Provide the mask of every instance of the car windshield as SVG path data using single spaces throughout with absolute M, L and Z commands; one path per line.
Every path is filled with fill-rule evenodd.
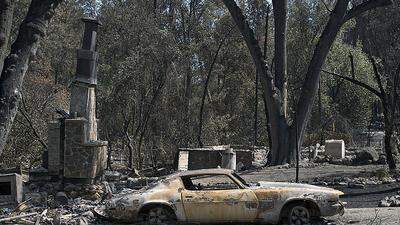
M 249 187 L 249 184 L 241 177 L 237 174 L 236 173 L 232 173 L 233 176 L 237 179 L 244 185 L 247 187 Z

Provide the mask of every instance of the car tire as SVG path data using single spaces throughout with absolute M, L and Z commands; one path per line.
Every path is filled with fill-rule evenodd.
M 312 216 L 312 212 L 308 207 L 306 204 L 299 203 L 297 204 L 293 204 L 289 206 L 287 208 L 285 217 L 287 225 L 310 225 L 311 223 Z
M 169 225 L 176 224 L 177 219 L 175 214 L 172 209 L 169 208 L 164 206 L 157 206 L 149 208 L 142 216 L 143 222 L 143 224 L 150 225 L 160 224 L 161 225 Z

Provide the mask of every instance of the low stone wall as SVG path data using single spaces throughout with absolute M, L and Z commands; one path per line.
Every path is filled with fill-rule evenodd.
M 64 178 L 69 179 L 94 179 L 101 174 L 106 167 L 107 151 L 107 142 L 103 141 L 88 141 L 86 136 L 87 120 L 81 117 L 79 118 L 65 120 L 65 139 L 64 162 Z

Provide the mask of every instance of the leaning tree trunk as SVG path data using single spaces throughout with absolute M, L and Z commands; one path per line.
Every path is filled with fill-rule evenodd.
M 62 0 L 32 0 L 26 17 L 20 26 L 17 38 L 11 47 L 11 52 L 4 62 L 4 66 L 0 80 L 0 155 L 4 148 L 15 117 L 18 110 L 18 105 L 21 98 L 21 90 L 25 74 L 26 74 L 30 60 L 35 56 L 38 48 L 40 39 L 44 36 L 50 20 L 53 16 L 56 8 Z
M 7 54 L 8 47 L 13 18 L 14 9 L 15 5 L 15 0 L 0 0 L 0 71 L 2 71 L 3 70 L 4 60 Z

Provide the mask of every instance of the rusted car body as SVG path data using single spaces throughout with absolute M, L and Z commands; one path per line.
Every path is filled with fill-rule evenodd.
M 301 184 L 270 182 L 260 182 L 255 186 L 247 185 L 244 180 L 231 170 L 219 169 L 209 169 L 177 173 L 169 176 L 154 184 L 139 191 L 116 198 L 107 203 L 102 212 L 106 217 L 127 221 L 145 221 L 150 224 L 168 224 L 172 221 L 181 222 L 209 223 L 230 222 L 255 222 L 273 224 L 277 224 L 284 219 L 290 224 L 307 224 L 312 217 L 331 216 L 344 213 L 344 207 L 338 197 L 344 193 L 337 190 L 310 185 Z

